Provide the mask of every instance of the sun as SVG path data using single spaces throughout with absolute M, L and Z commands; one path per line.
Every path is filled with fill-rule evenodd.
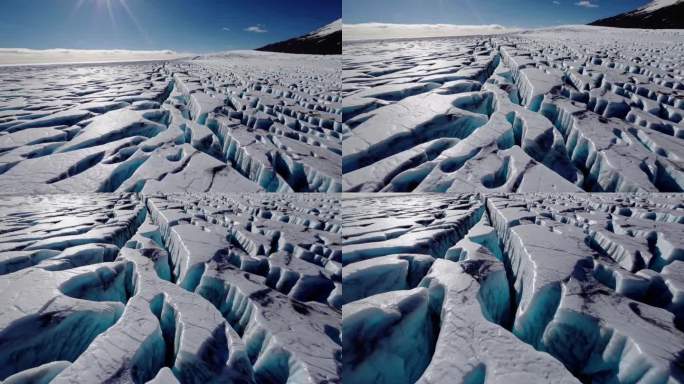
M 118 24 L 116 19 L 114 7 L 120 7 L 124 12 L 128 18 L 135 26 L 140 35 L 141 38 L 149 43 L 150 41 L 149 36 L 140 23 L 126 0 L 78 0 L 75 4 L 74 8 L 72 11 L 72 15 L 79 11 L 84 5 L 89 3 L 92 7 L 94 13 L 100 13 L 104 7 L 105 9 L 113 29 L 117 30 Z

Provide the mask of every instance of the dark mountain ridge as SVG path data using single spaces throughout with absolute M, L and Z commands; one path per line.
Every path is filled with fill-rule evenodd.
M 297 37 L 283 41 L 274 43 L 256 49 L 262 51 L 302 54 L 320 54 L 324 55 L 337 54 L 341 54 L 342 32 L 342 21 L 339 19 L 303 36 Z
M 638 9 L 607 18 L 596 20 L 588 25 L 628 28 L 663 29 L 684 29 L 684 0 L 654 0 L 646 5 Z

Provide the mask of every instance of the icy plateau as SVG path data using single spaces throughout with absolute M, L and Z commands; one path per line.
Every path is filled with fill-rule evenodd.
M 343 191 L 429 192 L 564 192 L 583 191 L 606 192 L 678 192 L 684 189 L 684 31 L 619 30 L 613 28 L 570 26 L 487 37 L 476 37 L 388 40 L 344 43 L 343 51 Z
M 340 322 L 341 294 L 341 228 L 339 199 L 323 194 L 162 194 L 141 199 L 135 194 L 83 194 L 2 198 L 0 204 L 0 381 L 5 383 L 338 383 L 341 360 Z
M 236 51 L 230 53 L 197 57 L 191 60 L 170 62 L 0 67 L 0 194 L 36 193 L 143 192 L 334 192 L 341 190 L 341 133 L 340 58 L 331 56 L 293 55 L 250 51 Z
M 497 194 L 384 194 L 368 195 L 350 194 L 343 197 L 342 263 L 343 299 L 342 315 L 343 383 L 500 384 L 554 383 L 671 384 L 684 382 L 684 204 L 680 195 L 674 194 Z

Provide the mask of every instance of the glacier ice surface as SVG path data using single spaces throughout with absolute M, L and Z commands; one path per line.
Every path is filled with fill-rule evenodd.
M 684 32 L 628 30 L 597 27 L 569 26 L 493 36 L 360 41 L 345 42 L 342 76 L 344 85 L 342 92 L 342 190 L 349 192 L 619 192 L 681 192 L 684 188 L 684 133 L 682 123 L 684 113 L 683 52 Z
M 340 383 L 342 351 L 340 336 L 341 322 L 341 223 L 339 198 L 325 194 L 277 194 L 255 193 L 231 194 L 113 194 L 60 194 L 5 197 L 0 203 L 0 346 L 0 380 L 7 383 L 76 383 L 195 383 L 216 382 L 239 383 Z
M 5 95 L 0 102 L 0 194 L 115 192 L 341 192 L 341 85 L 339 56 L 295 55 L 249 51 L 236 52 L 163 62 L 0 67 L 0 92 Z
M 678 383 L 684 380 L 681 363 L 684 332 L 682 317 L 682 274 L 684 263 L 684 201 L 680 194 L 652 193 L 627 193 L 575 194 L 549 193 L 514 194 L 502 193 L 478 194 L 353 194 L 343 194 L 342 266 L 343 304 L 342 308 L 343 382 L 348 383 L 554 383 Z

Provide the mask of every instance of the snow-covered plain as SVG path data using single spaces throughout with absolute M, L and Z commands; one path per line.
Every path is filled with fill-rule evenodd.
M 96 192 L 257 192 L 333 192 L 341 190 L 341 134 L 340 59 L 333 57 L 283 54 L 247 51 L 197 57 L 187 61 L 123 64 L 28 66 L 0 68 L 0 194 Z
M 326 194 L 162 194 L 142 199 L 136 194 L 74 194 L 1 198 L 0 205 L 0 379 L 5 383 L 332 383 L 340 381 L 341 228 L 339 199 Z
M 13 65 L 38 65 L 74 63 L 94 63 L 115 62 L 138 61 L 149 61 L 170 60 L 188 56 L 188 54 L 183 54 L 168 50 L 149 51 L 139 50 L 93 50 L 71 49 L 47 49 L 41 50 L 22 48 L 0 48 L 0 66 Z
M 683 356 L 684 336 L 684 200 L 681 194 L 543 194 L 496 194 L 344 194 L 342 202 L 342 278 L 343 286 L 342 329 L 343 361 L 343 383 L 503 383 L 628 383 L 659 384 L 684 382 Z
M 684 184 L 684 31 L 621 30 L 612 28 L 569 26 L 487 37 L 387 40 L 345 43 L 343 62 L 343 191 L 485 192 L 660 191 L 683 191 Z
M 425 38 L 434 37 L 445 37 L 498 34 L 516 31 L 519 29 L 511 28 L 506 28 L 500 25 L 495 24 L 489 25 L 465 25 L 443 24 L 407 24 L 387 23 L 369 22 L 371 23 L 343 24 L 343 41 L 356 41 L 380 39 Z

